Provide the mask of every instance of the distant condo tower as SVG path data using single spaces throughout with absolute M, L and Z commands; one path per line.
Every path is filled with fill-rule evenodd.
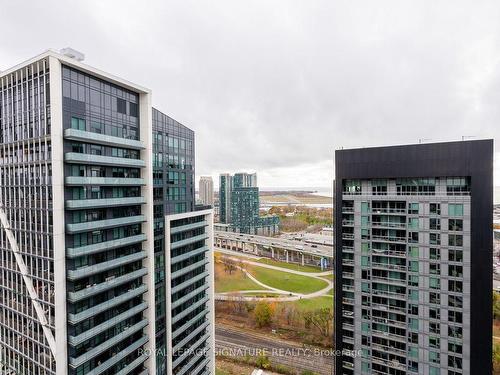
M 345 150 L 338 150 L 335 155 L 336 191 L 335 211 L 336 239 L 335 345 L 337 350 L 344 350 L 343 355 L 336 357 L 336 374 L 407 374 L 454 375 L 463 374 L 484 375 L 492 373 L 492 242 L 493 140 L 471 141 Z
M 235 175 L 225 174 L 220 174 L 219 193 L 219 206 L 220 224 L 215 225 L 217 230 L 251 234 L 273 235 L 279 232 L 279 218 L 273 215 L 259 216 L 260 203 L 259 198 L 259 190 L 257 186 L 257 177 L 256 173 L 251 174 L 245 173 L 236 173 Z
M 197 210 L 194 204 L 194 132 L 151 106 L 150 90 L 82 63 L 83 54 L 67 48 L 63 54 L 47 51 L 0 74 L 0 374 L 56 375 L 152 375 L 215 374 L 214 356 L 212 232 L 212 210 Z
M 214 199 L 213 180 L 211 176 L 201 176 L 199 182 L 199 196 L 201 204 L 205 205 L 214 206 Z

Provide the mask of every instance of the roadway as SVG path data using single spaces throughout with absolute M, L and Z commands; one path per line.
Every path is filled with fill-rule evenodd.
M 296 370 L 298 374 L 307 371 L 311 371 L 320 375 L 333 375 L 333 357 L 328 349 L 296 344 L 279 339 L 279 338 L 235 328 L 224 325 L 216 324 L 215 333 L 215 345 L 217 354 L 241 356 L 244 357 L 246 353 L 251 356 L 258 356 L 259 353 L 265 354 L 274 365 L 281 365 Z

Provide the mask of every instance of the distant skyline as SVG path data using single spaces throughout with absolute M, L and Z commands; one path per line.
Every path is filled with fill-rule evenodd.
M 0 52 L 0 71 L 50 48 L 59 49 L 69 46 L 85 53 L 87 63 L 152 89 L 154 106 L 196 131 L 196 174 L 216 176 L 221 172 L 258 171 L 260 186 L 328 186 L 333 178 L 334 149 L 418 143 L 421 138 L 432 142 L 459 140 L 464 136 L 500 139 L 500 1 L 423 2 L 373 1 L 352 2 L 320 0 L 312 3 L 290 0 L 240 2 L 225 0 L 215 2 L 185 1 L 150 1 L 140 5 L 133 1 L 73 1 L 70 6 L 52 0 L 30 3 L 0 0 L 4 14 L 22 14 L 22 22 L 31 27 L 19 27 L 19 18 L 6 16 L 0 24 L 0 33 L 9 35 L 15 30 L 15 38 L 4 38 Z M 500 154 L 496 151 L 495 184 L 500 185 Z M 33 38 L 33 30 L 43 30 L 44 38 Z

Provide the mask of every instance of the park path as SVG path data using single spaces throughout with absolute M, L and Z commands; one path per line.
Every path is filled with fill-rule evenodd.
M 288 297 L 266 297 L 235 295 L 233 294 L 241 292 L 233 292 L 217 293 L 215 297 L 216 300 L 230 301 L 258 301 L 262 300 L 269 301 L 279 301 L 284 302 L 295 301 L 303 298 L 305 299 L 309 299 L 326 295 L 331 296 L 327 294 L 333 287 L 333 282 L 320 276 L 330 275 L 331 271 L 317 273 L 313 273 L 294 270 L 252 261 L 239 258 L 229 257 L 234 261 L 284 272 L 318 279 L 327 282 L 327 287 L 315 292 L 307 294 L 296 293 L 284 290 L 278 289 L 263 283 L 257 279 L 245 269 L 237 265 L 236 267 L 244 272 L 249 279 L 268 290 L 262 290 L 259 292 L 265 292 L 269 290 L 283 295 L 284 293 Z M 250 291 L 246 291 L 248 294 Z

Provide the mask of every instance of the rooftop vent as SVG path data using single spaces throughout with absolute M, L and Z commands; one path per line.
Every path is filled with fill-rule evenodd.
M 85 57 L 86 56 L 82 53 L 69 47 L 61 49 L 60 53 L 70 58 L 74 59 L 78 61 L 83 61 Z

